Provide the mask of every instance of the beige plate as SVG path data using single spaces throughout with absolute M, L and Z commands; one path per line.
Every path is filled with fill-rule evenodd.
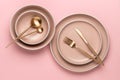
M 98 54 L 99 54 L 102 48 L 102 39 L 100 34 L 96 28 L 94 26 L 87 22 L 83 21 L 74 21 L 76 20 L 69 22 L 68 24 L 61 28 L 64 28 L 60 30 L 59 31 L 58 37 L 57 39 L 57 43 L 58 51 L 59 51 L 61 56 L 67 61 L 70 63 L 77 65 L 81 65 L 86 64 L 91 61 L 92 61 L 92 60 L 88 58 L 83 55 L 82 54 L 82 53 L 73 48 L 72 48 L 64 43 L 64 41 L 63 41 L 65 37 L 68 37 L 76 42 L 76 46 L 77 46 L 85 50 L 86 52 L 91 53 L 90 51 L 82 40 L 77 33 L 76 34 L 75 28 L 80 30 L 83 34 L 85 37 L 89 42 Z M 89 54 L 92 55 L 94 54 Z
M 51 50 L 52 53 L 55 59 L 59 65 L 68 70 L 75 72 L 85 72 L 93 69 L 99 65 L 93 62 L 83 65 L 74 65 L 67 62 L 62 58 L 57 48 L 57 41 L 58 33 L 64 26 L 65 25 L 74 20 L 77 21 L 82 21 L 87 22 L 93 25 L 101 35 L 102 39 L 102 47 L 101 51 L 99 55 L 102 60 L 104 60 L 104 59 L 107 55 L 109 47 L 109 39 L 105 29 L 99 21 L 92 17 L 84 14 L 74 14 L 76 15 L 72 15 L 64 19 L 57 25 L 55 37 L 53 39 L 50 46 Z
M 37 16 L 36 15 L 41 17 L 43 21 L 42 26 L 44 26 L 43 29 L 44 27 L 44 32 L 41 34 L 34 34 L 24 38 L 21 40 L 15 42 L 21 47 L 25 49 L 31 50 L 35 50 L 40 49 L 44 47 L 50 42 L 54 35 L 55 31 L 55 29 L 53 19 L 49 12 L 45 9 L 39 6 L 29 5 L 31 6 L 22 7 L 24 8 L 19 9 L 13 17 L 11 23 L 11 27 L 10 31 L 13 39 L 15 39 L 18 35 L 19 34 L 26 29 L 26 28 L 30 26 L 30 20 L 33 16 Z M 32 29 L 27 32 L 35 31 L 34 30 L 34 29 Z

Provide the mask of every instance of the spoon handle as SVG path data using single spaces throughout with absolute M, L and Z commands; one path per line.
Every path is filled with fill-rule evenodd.
M 11 42 L 5 47 L 7 48 L 11 45 L 17 40 L 21 38 L 21 36 L 31 28 L 31 26 L 29 27 L 18 36 Z
M 27 34 L 21 37 L 20 39 L 32 34 L 37 32 L 38 31 L 34 31 L 32 32 Z

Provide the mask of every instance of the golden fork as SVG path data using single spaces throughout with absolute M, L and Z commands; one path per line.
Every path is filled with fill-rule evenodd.
M 101 59 L 93 48 L 87 40 L 79 29 L 75 28 L 76 33 L 78 34 L 83 41 L 87 46 L 90 51 L 91 51 L 94 56 L 96 56 L 96 57 L 99 62 L 99 64 L 103 64 L 104 65 L 103 61 Z
M 75 42 L 69 38 L 67 37 L 65 37 L 64 40 L 65 43 L 72 48 L 75 48 L 79 51 L 85 56 L 88 58 L 93 59 L 94 62 L 98 64 L 99 64 L 98 60 L 97 60 L 92 56 L 88 53 L 79 47 L 80 48 L 77 47 Z

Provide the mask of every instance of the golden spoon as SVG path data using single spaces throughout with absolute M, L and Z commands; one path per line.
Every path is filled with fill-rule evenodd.
M 13 42 L 21 38 L 24 33 L 28 31 L 31 27 L 34 28 L 38 29 L 41 34 L 43 32 L 43 28 L 41 26 L 42 22 L 41 18 L 36 16 L 37 17 L 33 17 L 31 21 L 31 26 L 24 31 L 18 36 L 9 44 L 6 46 L 6 48 L 10 46 L 12 43 L 13 45 Z

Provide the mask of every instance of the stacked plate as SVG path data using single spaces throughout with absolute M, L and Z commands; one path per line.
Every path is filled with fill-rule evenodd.
M 92 54 L 89 50 L 83 41 L 75 31 L 75 29 L 79 29 L 89 42 L 90 44 L 94 49 L 100 58 L 101 58 L 102 62 L 107 54 L 109 46 L 109 40 L 106 31 L 100 22 L 94 18 L 90 16 L 83 14 L 76 14 L 74 15 L 69 16 L 61 21 L 57 26 L 55 35 L 51 43 L 51 51 L 55 59 L 59 65 L 68 70 L 75 72 L 83 72 L 91 70 L 99 65 L 95 63 L 95 62 L 87 57 L 85 57 L 82 53 L 71 47 L 65 44 L 64 39 L 65 37 L 69 37 L 71 39 L 76 42 L 76 46 L 80 47 L 86 51 L 86 52 L 91 53 L 90 55 L 92 55 Z

